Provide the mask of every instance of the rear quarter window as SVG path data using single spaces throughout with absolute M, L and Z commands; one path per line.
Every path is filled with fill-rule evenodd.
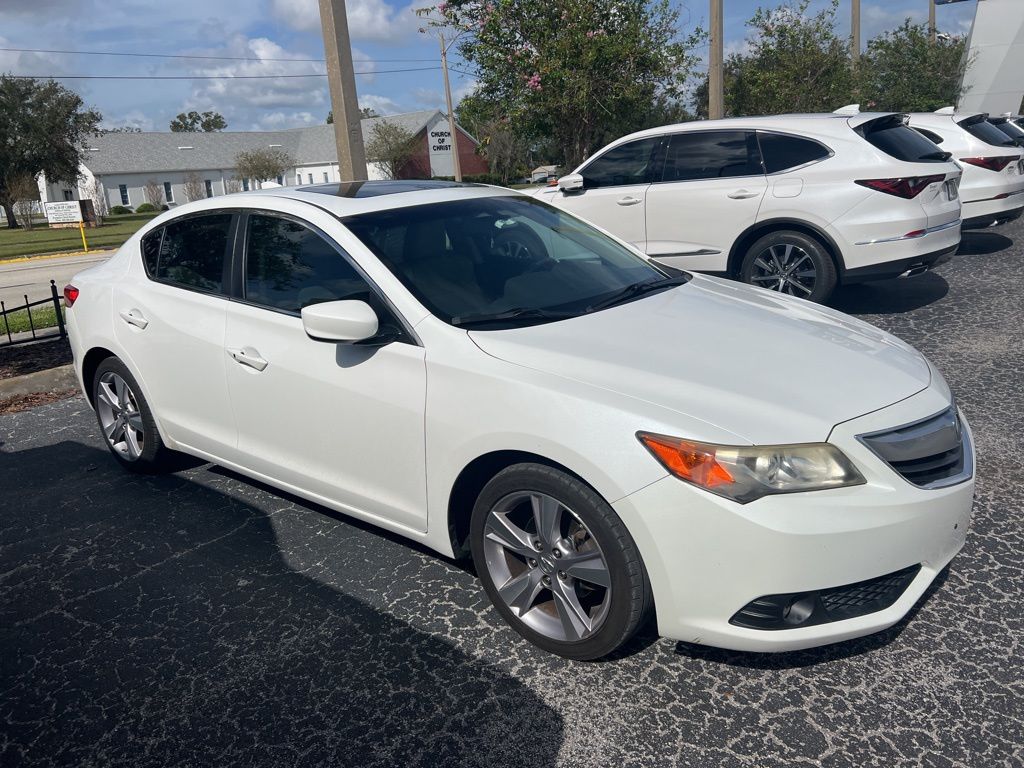
M 769 174 L 785 171 L 825 159 L 831 155 L 831 151 L 823 145 L 815 141 L 791 135 L 762 132 L 758 132 L 758 139 L 765 168 L 765 172 Z
M 158 260 L 163 232 L 163 228 L 159 228 L 144 236 L 141 243 L 141 248 L 143 260 L 147 275 L 151 278 L 155 278 L 157 272 Z

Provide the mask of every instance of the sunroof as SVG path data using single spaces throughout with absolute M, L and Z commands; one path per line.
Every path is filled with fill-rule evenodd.
M 476 187 L 482 185 L 440 180 L 382 180 L 378 181 L 361 181 L 321 184 L 296 188 L 302 191 L 348 198 L 363 198 L 427 190 L 466 187 Z

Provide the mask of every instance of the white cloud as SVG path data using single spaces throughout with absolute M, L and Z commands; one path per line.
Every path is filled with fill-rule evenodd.
M 381 95 L 369 94 L 361 94 L 358 99 L 360 108 L 370 108 L 381 115 L 387 115 L 399 113 L 405 111 L 401 105 L 389 98 Z
M 251 126 L 250 130 L 276 130 L 320 124 L 325 123 L 325 116 L 317 115 L 304 111 L 286 113 L 282 111 L 278 111 L 261 115 Z
M 383 0 L 346 0 L 346 13 L 351 39 L 395 43 L 411 34 L 418 26 L 414 11 L 415 3 L 398 10 Z M 273 15 L 295 30 L 307 32 L 319 32 L 321 28 L 318 0 L 271 0 L 271 10 Z
M 109 129 L 127 127 L 136 128 L 143 131 L 153 131 L 155 128 L 153 119 L 149 116 L 139 110 L 132 110 L 124 114 L 111 116 L 107 114 L 104 118 L 100 127 Z

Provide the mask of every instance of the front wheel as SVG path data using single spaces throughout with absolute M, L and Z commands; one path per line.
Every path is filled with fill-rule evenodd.
M 836 269 L 831 257 L 820 241 L 801 232 L 793 231 L 777 231 L 764 236 L 755 241 L 745 255 L 740 268 L 740 279 L 748 284 L 820 303 L 826 301 L 831 294 L 837 282 Z
M 648 614 L 651 600 L 647 577 L 636 545 L 615 512 L 596 492 L 577 479 L 551 467 L 535 464 L 519 464 L 503 470 L 485 486 L 474 507 L 471 528 L 471 547 L 476 570 L 493 605 L 511 627 L 540 648 L 570 659 L 589 660 L 609 655 L 632 637 Z

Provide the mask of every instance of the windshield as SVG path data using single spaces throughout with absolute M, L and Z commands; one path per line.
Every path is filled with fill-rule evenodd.
M 588 225 L 563 212 L 533 198 L 518 196 L 482 197 L 372 212 L 349 217 L 341 220 L 433 314 L 451 324 L 494 328 L 550 321 L 599 310 L 620 294 L 624 302 L 644 294 L 633 286 L 679 283 L 644 259 Z

